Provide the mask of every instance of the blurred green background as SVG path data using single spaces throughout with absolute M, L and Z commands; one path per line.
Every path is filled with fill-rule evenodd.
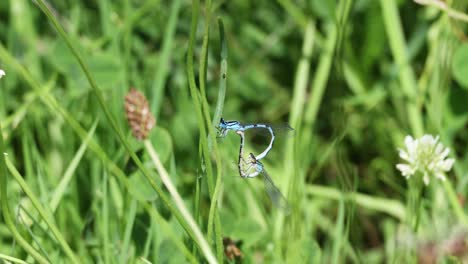
M 222 176 L 215 223 L 221 232 L 207 238 L 219 261 L 230 263 L 430 263 L 438 258 L 442 263 L 461 263 L 467 260 L 468 250 L 466 212 L 461 216 L 454 211 L 454 202 L 438 180 L 432 177 L 430 186 L 420 189 L 416 213 L 412 205 L 410 184 L 394 166 L 399 163 L 398 148 L 404 148 L 404 136 L 438 135 L 456 162 L 447 179 L 463 210 L 467 194 L 468 87 L 467 1 L 427 1 L 433 4 L 421 5 L 415 1 L 371 0 L 250 1 L 244 0 L 201 2 L 193 50 L 194 72 L 198 88 L 206 82 L 206 109 L 213 118 L 217 101 L 223 100 L 222 118 L 244 122 L 288 123 L 296 129 L 293 136 L 279 137 L 270 153 L 262 162 L 291 205 L 292 213 L 286 216 L 271 205 L 259 179 L 241 179 L 235 169 L 240 141 L 234 133 L 210 143 L 210 158 L 202 154 L 208 148 L 202 136 L 216 133 L 217 122 L 202 120 L 196 114 L 201 107 L 190 93 L 186 62 L 194 6 L 191 1 L 179 0 L 57 1 L 48 0 L 47 4 L 81 54 L 104 97 L 105 104 L 132 148 L 160 186 L 160 180 L 142 143 L 133 139 L 124 112 L 124 96 L 132 86 L 146 94 L 157 124 L 149 138 L 176 186 L 206 237 L 213 194 L 207 188 L 207 177 Z M 47 17 L 32 0 L 0 1 L 0 68 L 7 73 L 0 81 L 0 122 L 8 158 L 41 203 L 52 211 L 56 225 L 82 263 L 178 263 L 207 261 L 194 242 L 139 172 L 95 96 L 92 88 L 76 59 Z M 31 202 L 30 197 L 12 176 L 11 172 L 0 176 L 8 183 L 8 203 L 13 211 L 13 220 L 20 233 L 52 263 L 71 263 Z M 9 256 L 32 262 L 33 258 L 17 242 L 5 221 L 0 224 L 0 258 Z M 224 24 L 228 71 L 224 100 L 217 95 L 222 88 L 219 25 L 218 17 Z M 232 260 L 215 246 L 221 236 L 233 239 L 244 257 Z M 267 145 L 270 138 L 247 134 L 248 149 L 259 154 Z M 202 48 L 208 27 L 209 33 L 208 50 Z M 202 69 L 205 50 L 207 63 L 206 76 Z M 449 245 L 460 242 L 457 252 Z

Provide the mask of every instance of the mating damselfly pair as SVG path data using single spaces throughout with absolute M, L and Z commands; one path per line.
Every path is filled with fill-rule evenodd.
M 274 206 L 281 209 L 285 214 L 289 214 L 290 210 L 290 207 L 286 199 L 276 186 L 263 165 L 260 160 L 266 157 L 270 150 L 272 149 L 276 133 L 280 132 L 292 132 L 294 129 L 287 124 L 276 126 L 261 123 L 251 124 L 242 124 L 238 121 L 225 121 L 222 117 L 218 127 L 218 137 L 225 137 L 230 129 L 240 136 L 240 144 L 238 162 L 237 166 L 238 166 L 239 173 L 242 178 L 253 178 L 262 175 L 264 180 L 265 190 L 269 196 Z M 256 156 L 252 153 L 249 153 L 249 155 L 246 159 L 244 155 L 245 137 L 245 132 L 252 129 L 259 129 L 268 131 L 271 136 L 271 139 L 269 144 L 263 152 Z

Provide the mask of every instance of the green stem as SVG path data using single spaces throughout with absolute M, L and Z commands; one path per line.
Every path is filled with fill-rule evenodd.
M 0 158 L 0 196 L 2 213 L 4 221 L 8 228 L 11 232 L 13 237 L 24 250 L 29 254 L 38 262 L 42 264 L 50 263 L 47 259 L 42 256 L 39 252 L 22 237 L 20 233 L 16 228 L 15 222 L 8 203 L 7 190 L 8 190 L 7 182 L 8 184 L 7 175 L 8 175 L 6 166 L 5 161 L 6 156 L 4 144 L 3 139 L 3 133 L 0 129 L 0 155 L 3 155 Z
M 174 233 L 172 228 L 168 222 L 160 215 L 158 211 L 154 209 L 155 208 L 148 203 L 142 203 L 142 204 L 149 214 L 153 220 L 155 220 L 160 227 L 160 231 L 161 230 L 172 240 L 175 245 L 186 257 L 191 263 L 196 264 L 194 263 L 199 263 L 194 256 L 190 252 L 181 240 L 178 239 L 176 234 Z
M 149 140 L 145 140 L 144 144 L 155 166 L 162 181 L 171 195 L 174 200 L 176 205 L 188 223 L 188 224 L 194 233 L 200 245 L 201 249 L 209 263 L 217 263 L 216 259 L 211 251 L 208 243 L 203 236 L 203 235 L 198 226 L 186 207 L 184 202 L 182 198 L 173 184 L 168 173 L 162 164 L 157 153 Z
M 423 5 L 427 5 L 435 8 L 441 10 L 441 11 L 446 13 L 451 18 L 465 22 L 468 22 L 468 15 L 462 12 L 456 10 L 452 8 L 445 2 L 437 0 L 414 0 L 415 2 L 420 4 Z
M 68 124 L 83 141 L 86 141 L 87 135 L 86 131 L 73 117 L 73 116 L 62 107 L 53 96 L 47 93 L 46 89 L 41 89 L 39 84 L 24 67 L 15 60 L 0 43 L 0 57 L 20 74 L 33 90 L 36 95 L 40 96 L 41 101 L 50 109 L 51 113 L 58 113 Z M 109 157 L 101 147 L 95 140 L 91 139 L 89 142 L 88 147 L 107 167 L 112 174 L 116 176 L 126 189 L 129 190 L 130 184 L 127 176 Z M 178 211 L 175 211 L 175 215 L 182 227 L 193 240 L 197 242 L 193 233 L 186 223 L 185 221 L 180 221 L 177 215 Z M 173 243 L 178 244 L 182 243 L 180 239 Z M 165 195 L 161 198 L 164 200 Z M 198 246 L 200 244 L 194 243 Z M 175 238 L 173 235 L 171 238 Z
M 224 32 L 224 25 L 222 19 L 218 17 L 220 44 L 221 52 L 220 56 L 221 60 L 220 65 L 220 75 L 218 95 L 217 102 L 215 110 L 212 121 L 212 124 L 217 124 L 221 117 L 224 105 L 226 90 L 227 76 L 228 78 L 227 72 L 228 68 L 227 59 L 228 58 L 227 45 Z
M 68 244 L 56 226 L 51 215 L 42 205 L 37 197 L 24 180 L 24 179 L 9 160 L 7 156 L 5 156 L 5 161 L 8 168 L 10 172 L 17 182 L 18 182 L 22 189 L 31 201 L 36 209 L 43 219 L 62 248 L 65 253 L 73 263 L 80 263 L 80 262 L 73 252 Z
M 291 104 L 291 108 L 289 118 L 289 122 L 292 127 L 297 127 L 301 122 L 301 117 L 303 113 L 306 96 L 307 83 L 309 79 L 309 75 L 311 58 L 314 46 L 315 34 L 316 30 L 314 21 L 310 21 L 307 25 L 304 33 L 304 37 L 302 49 L 302 56 L 298 64 L 295 78 L 293 95 Z
M 90 141 L 94 135 L 95 130 L 97 126 L 98 121 L 95 121 L 90 130 L 88 134 L 70 163 L 65 172 L 59 183 L 53 192 L 52 197 L 49 203 L 49 206 L 53 214 L 55 212 L 59 204 L 63 197 L 77 167 L 87 148 Z
M 187 65 L 187 74 L 191 96 L 194 103 L 199 123 L 200 136 L 202 156 L 206 166 L 208 188 L 210 196 L 213 197 L 214 193 L 213 178 L 213 171 L 211 159 L 210 147 L 207 140 L 208 136 L 211 142 L 216 160 L 217 174 L 217 181 L 221 181 L 222 177 L 221 161 L 216 141 L 214 130 L 211 123 L 209 115 L 209 106 L 205 97 L 200 95 L 196 85 L 194 73 L 193 58 L 193 51 L 195 44 L 195 38 L 197 29 L 199 6 L 199 0 L 194 0 L 192 6 L 192 17 L 190 34 L 186 65 Z M 218 213 L 215 211 L 214 223 L 216 233 L 215 237 L 218 260 L 222 263 L 223 253 L 223 249 L 221 233 L 221 226 Z M 208 46 L 203 46 L 200 70 L 201 73 L 200 80 L 201 85 L 205 86 L 206 64 L 207 57 L 203 55 Z M 207 11 L 210 12 L 211 6 L 210 0 L 207 4 Z M 205 31 L 205 37 L 208 37 L 208 31 Z M 208 223 L 210 226 L 212 223 Z
M 214 188 L 210 156 L 209 152 L 205 148 L 206 141 L 207 137 L 202 111 L 202 105 L 200 101 L 200 95 L 197 88 L 195 79 L 193 61 L 193 50 L 195 43 L 195 39 L 197 26 L 198 22 L 199 0 L 194 0 L 192 6 L 192 16 L 190 36 L 189 40 L 186 63 L 189 86 L 190 93 L 195 106 L 199 127 L 202 152 L 205 162 L 207 162 L 206 171 L 207 169 L 207 180 L 210 197 L 213 193 Z
M 465 225 L 468 225 L 468 219 L 459 201 L 451 183 L 447 180 L 445 180 L 444 182 L 443 180 L 443 185 L 448 197 L 450 203 L 452 207 L 455 212 L 455 214 L 458 218 L 459 221 Z
M 158 194 L 161 199 L 168 208 L 186 230 L 193 239 L 197 241 L 196 237 L 192 233 L 185 220 L 177 210 L 173 207 L 168 198 L 145 167 L 132 149 L 125 136 L 118 126 L 115 120 L 107 106 L 101 91 L 98 87 L 83 59 L 65 32 L 63 28 L 52 14 L 43 0 L 37 0 L 37 4 L 47 17 L 64 41 L 77 60 L 80 66 L 85 74 L 102 109 L 107 119 L 130 156 L 152 187 Z
M 6 263 L 10 262 L 13 263 L 26 264 L 28 263 L 20 259 L 9 256 L 8 255 L 0 254 L 0 259 L 2 259 L 8 262 L 4 262 Z
M 347 194 L 342 193 L 340 190 L 334 188 L 317 185 L 307 185 L 306 189 L 308 195 L 330 199 L 336 200 L 340 200 L 346 198 L 354 202 L 358 205 L 362 207 L 367 209 L 385 213 L 394 217 L 400 220 L 400 221 L 404 221 L 406 217 L 405 208 L 400 202 L 396 200 L 380 198 L 373 196 L 362 194 L 355 192 Z
M 222 188 L 222 165 L 216 140 L 214 131 L 212 128 L 209 132 L 208 145 L 208 149 L 213 149 L 215 153 L 216 161 L 217 175 L 215 189 L 213 194 L 212 203 L 210 207 L 210 210 L 208 222 L 208 237 L 211 237 L 211 228 L 213 225 L 213 218 L 214 222 L 216 245 L 217 255 L 219 263 L 223 263 L 224 252 L 223 249 L 224 248 L 222 239 L 221 222 L 216 207 L 219 196 L 219 192 Z M 219 122 L 222 112 L 225 98 L 227 77 L 227 45 L 224 34 L 224 26 L 222 20 L 218 17 L 221 50 L 221 63 L 219 87 L 217 102 L 214 115 L 213 116 L 213 120 L 210 124 L 209 118 L 206 119 L 208 124 L 206 125 L 210 128 L 213 127 L 213 124 Z M 208 104 L 205 99 L 205 108 L 208 109 Z
M 308 21 L 308 17 L 304 13 L 298 5 L 291 1 L 285 0 L 278 0 L 278 2 L 285 10 L 294 20 L 301 28 L 305 28 L 307 25 Z
M 201 178 L 199 178 L 198 173 L 197 173 L 195 181 L 195 190 L 194 209 L 194 218 L 197 223 L 200 223 L 200 214 L 201 194 Z M 197 249 L 195 245 L 193 245 L 192 248 L 192 254 L 196 256 L 197 255 L 198 255 Z
M 222 186 L 222 182 L 221 181 L 217 181 L 215 187 L 214 194 L 211 202 L 209 216 L 208 223 L 213 223 L 214 215 L 215 210 L 216 212 L 216 207 L 219 196 L 219 191 L 220 191 Z M 208 226 L 208 237 L 211 237 L 213 227 L 212 229 L 213 224 L 209 225 Z
M 221 64 L 219 86 L 217 102 L 215 110 L 213 117 L 212 124 L 218 123 L 221 117 L 224 104 L 226 90 L 227 74 L 227 44 L 225 39 L 223 22 L 221 18 L 218 18 L 220 40 L 221 54 Z M 208 237 L 210 238 L 212 233 L 213 227 L 213 216 L 215 212 L 220 190 L 222 185 L 221 178 L 220 174 L 218 172 L 216 183 L 209 214 L 208 225 Z M 223 256 L 222 237 L 220 227 L 220 221 L 218 215 L 219 214 L 215 214 L 216 220 L 215 226 L 216 236 L 216 244 L 218 257 L 218 261 L 223 262 Z M 208 148 L 211 149 L 216 142 L 211 139 L 214 137 L 210 137 L 208 143 L 209 144 Z
M 295 78 L 293 96 L 291 104 L 291 108 L 289 118 L 289 124 L 300 132 L 306 97 L 306 92 L 308 84 L 311 59 L 314 47 L 315 33 L 315 26 L 314 21 L 309 21 L 305 29 L 304 33 L 302 51 L 302 56 L 298 64 Z M 300 208 L 303 193 L 305 170 L 299 169 L 299 163 L 296 154 L 295 140 L 289 139 L 286 146 L 284 166 L 287 177 L 282 183 L 290 188 L 285 194 L 290 201 L 296 208 Z M 287 233 L 287 240 L 294 241 L 303 238 L 303 229 L 300 223 L 302 219 L 298 214 L 298 218 L 293 215 L 301 213 L 293 210 L 292 213 L 291 221 L 296 222 L 291 225 L 291 229 Z M 274 234 L 278 234 L 278 241 L 282 241 L 280 234 L 284 233 L 284 224 L 278 224 Z M 288 251 L 287 255 L 297 253 Z M 282 257 L 278 255 L 277 258 Z
M 109 219 L 110 221 L 109 213 L 108 190 L 109 181 L 108 172 L 104 171 L 101 185 L 102 187 L 102 192 L 101 213 L 102 215 L 100 216 L 101 220 L 102 243 L 102 246 L 104 258 L 104 264 L 111 264 L 111 246 L 109 233 Z M 123 252 L 127 253 L 127 247 L 126 242 L 124 237 L 124 240 L 121 252 L 120 259 L 121 260 L 126 258 Z
M 331 26 L 329 27 L 328 35 L 315 76 L 310 86 L 311 94 L 310 98 L 305 102 L 306 104 L 304 111 L 303 123 L 305 127 L 300 130 L 301 134 L 299 140 L 303 140 L 300 146 L 310 146 L 310 138 L 308 138 L 313 132 L 313 128 L 322 100 L 326 87 L 330 73 L 335 48 L 337 39 L 337 31 L 336 26 Z M 283 232 L 282 231 L 284 224 L 284 216 L 278 213 L 275 224 L 275 231 L 274 235 L 275 245 L 281 248 L 283 241 L 281 237 Z M 293 145 L 289 145 L 288 153 L 295 151 Z M 299 113 L 295 114 L 291 118 L 296 118 L 299 122 Z M 309 25 L 308 34 L 313 37 L 312 32 Z M 295 180 L 295 184 L 300 184 L 299 180 Z M 290 166 L 295 163 L 290 163 L 285 166 Z M 293 109 L 295 112 L 301 109 Z M 303 151 L 300 148 L 298 152 Z M 289 182 L 285 183 L 290 186 Z M 287 180 L 294 177 L 289 177 Z M 298 126 L 301 123 L 297 123 Z
M 345 216 L 346 212 L 345 211 L 345 204 L 344 199 L 339 199 L 338 202 L 337 218 L 335 224 L 334 222 L 334 226 L 333 237 L 335 238 L 333 242 L 332 254 L 331 259 L 332 259 L 331 263 L 343 263 L 342 250 L 343 244 L 343 240 L 345 240 L 343 237 L 344 230 Z
M 418 103 L 423 99 L 419 98 L 416 79 L 410 65 L 404 37 L 402 25 L 400 20 L 396 1 L 380 0 L 383 16 L 384 23 L 387 33 L 391 50 L 397 66 L 399 70 L 399 76 L 401 87 L 407 98 L 407 111 L 411 129 L 415 136 L 418 137 L 422 136 L 424 132 L 423 122 Z
M 205 32 L 203 38 L 203 42 L 202 46 L 200 59 L 199 78 L 199 86 L 202 100 L 206 99 L 206 84 L 207 64 L 209 40 L 209 35 L 211 19 L 211 0 L 206 0 L 205 5 Z
M 182 0 L 174 0 L 171 5 L 171 9 L 169 19 L 167 26 L 166 31 L 164 35 L 162 48 L 158 62 L 157 72 L 153 84 L 152 89 L 151 110 L 157 119 L 158 118 L 158 114 L 161 108 L 161 102 L 163 101 L 164 89 L 165 84 L 169 71 L 170 67 L 166 67 L 168 66 L 174 44 L 174 38 L 179 15 L 179 11 L 182 4 Z
M 331 26 L 328 35 L 320 61 L 314 78 L 311 85 L 311 96 L 306 107 L 305 112 L 304 120 L 305 124 L 310 125 L 314 124 L 317 116 L 329 76 L 333 58 L 335 48 L 337 39 L 337 29 L 335 26 Z

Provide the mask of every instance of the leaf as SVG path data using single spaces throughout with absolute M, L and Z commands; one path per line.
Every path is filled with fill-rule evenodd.
M 452 67 L 452 73 L 455 79 L 464 89 L 468 89 L 468 44 L 461 44 L 457 49 L 454 54 L 453 58 Z
M 129 176 L 129 191 L 132 195 L 134 197 L 138 200 L 143 202 L 156 200 L 155 199 L 157 198 L 157 194 L 156 192 L 151 186 L 148 182 L 146 178 L 138 171 Z M 152 177 L 156 177 L 153 173 Z
M 312 2 L 311 0 L 312 10 L 320 17 L 326 19 L 333 18 L 337 7 L 336 6 L 336 1 L 334 0 L 323 1 L 317 0 L 313 0 Z
M 229 230 L 223 235 L 230 237 L 235 240 L 242 240 L 243 247 L 248 248 L 254 245 L 258 246 L 263 243 L 270 230 L 262 228 L 257 222 L 251 219 L 247 218 L 237 219 L 235 218 L 233 214 L 223 214 L 223 216 L 228 215 L 234 217 L 226 221 L 226 225 L 229 226 Z M 257 234 L 253 237 L 252 234 Z M 221 218 L 224 219 L 229 219 L 227 218 Z
M 466 107 L 466 102 L 468 99 L 468 92 L 465 85 L 465 89 L 464 89 L 459 86 L 454 86 L 450 88 L 449 100 L 449 104 L 452 111 L 456 116 L 464 116 L 468 113 L 468 109 Z
M 88 64 L 89 68 L 99 87 L 104 90 L 109 90 L 123 83 L 123 68 L 120 63 L 118 56 L 109 51 L 101 51 L 87 52 L 85 48 L 79 47 L 81 53 L 86 56 L 86 61 Z M 80 96 L 85 92 L 89 91 L 89 85 L 84 74 L 79 65 L 64 43 L 60 41 L 50 43 L 51 47 L 46 57 L 51 65 L 59 72 L 66 76 L 71 91 L 74 96 Z

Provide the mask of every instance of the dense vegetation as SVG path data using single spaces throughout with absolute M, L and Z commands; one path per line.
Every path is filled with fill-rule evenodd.
M 465 201 L 468 190 L 468 132 L 468 59 L 466 2 L 462 1 L 406 0 L 218 1 L 103 0 L 99 1 L 13 0 L 0 2 L 0 68 L 7 74 L 0 79 L 0 153 L 7 153 L 0 161 L 1 220 L 0 225 L 0 258 L 13 262 L 64 263 L 224 263 L 433 263 L 437 259 L 447 264 L 468 261 L 468 217 Z M 291 205 L 290 215 L 272 205 L 259 177 L 242 180 L 237 170 L 240 137 L 230 131 L 225 138 L 217 138 L 219 117 L 249 123 L 289 124 L 295 129 L 293 135 L 278 135 L 270 152 L 261 162 Z M 125 96 L 133 86 L 144 94 L 157 123 L 145 141 L 135 140 L 125 114 Z M 246 131 L 246 152 L 261 153 L 268 144 L 270 138 Z M 451 149 L 446 157 L 442 145 Z M 409 162 L 413 167 L 395 167 Z M 440 143 L 426 143 L 436 137 Z

